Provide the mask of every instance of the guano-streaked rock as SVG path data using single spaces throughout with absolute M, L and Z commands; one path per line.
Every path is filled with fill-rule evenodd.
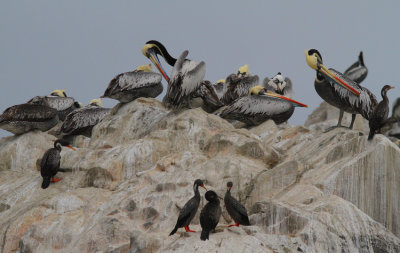
M 53 143 L 54 137 L 43 132 L 32 132 L 16 137 L 0 139 L 0 237 L 0 252 L 7 252 L 249 252 L 400 252 L 400 200 L 400 149 L 383 135 L 376 135 L 371 143 L 363 132 L 341 128 L 323 134 L 318 128 L 286 125 L 277 126 L 269 121 L 251 129 L 236 129 L 228 122 L 199 108 L 177 112 L 166 110 L 157 99 L 140 99 L 117 107 L 95 127 L 91 139 L 75 138 L 76 151 L 62 150 L 61 168 L 67 169 L 56 176 L 63 179 L 44 190 L 40 188 L 41 177 L 35 163 Z M 230 221 L 224 210 L 218 226 L 207 242 L 200 241 L 199 211 L 190 225 L 198 233 L 186 233 L 182 228 L 173 236 L 168 236 L 184 203 L 193 196 L 192 184 L 196 178 L 203 179 L 207 188 L 215 190 L 220 197 L 225 194 L 227 180 L 236 184 L 231 193 L 247 207 L 252 226 L 226 228 Z M 202 198 L 199 210 L 207 202 Z

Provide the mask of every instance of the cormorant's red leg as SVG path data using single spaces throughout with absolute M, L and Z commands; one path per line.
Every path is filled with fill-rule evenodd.
M 187 225 L 184 227 L 186 232 L 195 232 L 197 231 L 190 230 L 189 225 Z
M 239 225 L 239 223 L 237 221 L 235 224 L 229 225 L 227 226 L 230 227 L 234 226 L 238 227 Z
M 51 179 L 52 184 L 53 183 L 57 182 L 61 180 L 63 179 L 61 178 L 57 178 L 56 180 L 53 176 Z

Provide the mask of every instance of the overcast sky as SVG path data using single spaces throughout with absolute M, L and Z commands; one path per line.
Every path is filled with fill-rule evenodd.
M 206 62 L 206 79 L 214 82 L 236 71 L 241 65 L 249 64 L 251 74 L 258 74 L 261 79 L 274 76 L 279 70 L 285 76 L 289 76 L 293 82 L 296 100 L 308 104 L 309 108 L 297 108 L 289 122 L 293 124 L 303 124 L 308 116 L 322 101 L 314 89 L 315 72 L 310 69 L 305 62 L 304 49 L 315 48 L 321 52 L 325 65 L 343 71 L 356 60 L 360 50 L 364 50 L 364 59 L 369 71 L 368 78 L 361 84 L 369 89 L 381 100 L 380 93 L 381 87 L 386 84 L 396 86 L 388 94 L 391 102 L 400 95 L 399 77 L 400 35 L 399 1 L 316 1 L 242 1 L 47 1 L 1 1 L 0 6 L 0 112 L 13 105 L 23 103 L 37 95 L 45 95 L 56 89 L 67 89 L 67 94 L 85 104 L 91 99 L 102 95 L 110 80 L 117 74 L 135 69 L 139 65 L 151 63 L 141 54 L 141 49 L 146 41 L 154 39 L 163 43 L 173 56 L 177 57 L 182 51 L 188 49 L 190 59 Z M 117 103 L 105 98 L 104 105 L 110 107 Z M 10 135 L 7 131 L 0 130 L 0 136 Z M 172 70 L 164 63 L 167 73 Z

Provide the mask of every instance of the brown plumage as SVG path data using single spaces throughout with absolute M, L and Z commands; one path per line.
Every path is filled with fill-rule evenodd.
M 29 131 L 37 129 L 41 131 L 46 131 L 48 130 L 57 124 L 58 120 L 57 110 L 54 109 L 47 106 L 34 104 L 20 104 L 7 108 L 0 116 L 0 128 L 4 129 L 17 135 L 25 133 Z
M 247 96 L 252 88 L 258 84 L 259 78 L 257 75 L 251 75 L 253 76 L 247 75 L 243 76 L 234 74 L 230 74 L 226 79 L 226 83 L 227 89 L 223 96 L 220 99 L 223 104 L 228 105 L 230 104 L 237 99 L 244 96 Z

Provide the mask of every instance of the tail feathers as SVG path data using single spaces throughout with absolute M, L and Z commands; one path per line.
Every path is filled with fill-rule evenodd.
M 375 132 L 375 130 L 374 129 L 370 129 L 369 135 L 368 136 L 368 140 L 372 140 L 374 136 Z
M 48 188 L 48 187 L 50 184 L 50 177 L 47 177 L 43 178 L 42 186 L 41 184 L 42 189 L 44 189 Z
M 201 233 L 200 239 L 204 241 L 209 239 L 209 231 L 207 231 L 203 229 Z
M 171 232 L 169 235 L 170 236 L 176 233 L 178 228 L 176 226 Z

